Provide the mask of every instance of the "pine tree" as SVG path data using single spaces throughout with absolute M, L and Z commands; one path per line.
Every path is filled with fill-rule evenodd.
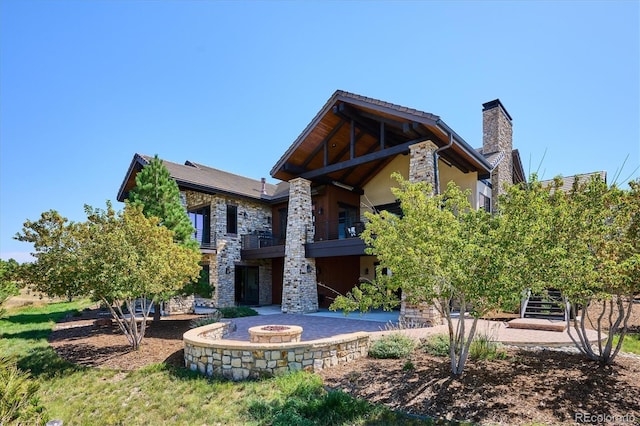
M 168 170 L 164 165 L 161 159 L 157 155 L 136 175 L 136 186 L 130 191 L 128 199 L 132 205 L 142 205 L 145 217 L 156 217 L 160 219 L 160 223 L 174 232 L 174 240 L 178 243 L 197 250 L 198 244 L 192 237 L 195 231 L 186 211 L 181 203 L 179 189 L 177 183 L 172 179 Z
M 136 176 L 136 186 L 130 191 L 128 199 L 133 206 L 141 205 L 143 213 L 146 217 L 156 217 L 160 219 L 160 224 L 174 232 L 174 242 L 199 252 L 199 244 L 193 237 L 195 230 L 189 217 L 181 202 L 178 184 L 172 179 L 168 170 L 159 157 L 156 155 Z M 156 303 L 154 311 L 154 321 L 160 320 L 160 304 Z

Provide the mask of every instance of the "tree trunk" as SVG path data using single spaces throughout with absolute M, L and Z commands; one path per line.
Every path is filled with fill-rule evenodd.
M 160 321 L 161 317 L 161 304 L 158 300 L 157 302 L 154 302 L 154 310 L 153 321 L 155 322 Z

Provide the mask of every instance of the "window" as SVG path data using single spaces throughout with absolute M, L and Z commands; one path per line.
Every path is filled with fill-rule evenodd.
M 491 213 L 491 198 L 481 193 L 480 192 L 479 197 L 480 204 L 479 208 L 482 208 L 487 212 Z
M 189 211 L 188 215 L 191 220 L 192 224 L 195 229 L 193 237 L 196 241 L 198 241 L 201 247 L 209 245 L 211 243 L 210 232 L 210 207 L 206 206 L 201 208 Z
M 338 203 L 338 238 L 340 239 L 356 237 L 357 233 L 355 225 L 358 220 L 358 211 L 356 207 L 347 205 L 346 204 Z
M 238 208 L 237 205 L 227 204 L 227 234 L 237 234 L 237 212 Z
M 287 226 L 288 210 L 287 208 L 281 208 L 278 210 L 279 216 L 279 235 L 280 241 L 285 241 L 286 239 Z

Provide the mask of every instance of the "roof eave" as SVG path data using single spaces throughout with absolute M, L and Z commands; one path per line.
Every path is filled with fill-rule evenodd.
M 467 155 L 475 160 L 483 167 L 484 167 L 486 172 L 490 172 L 493 167 L 484 156 L 471 147 L 467 142 L 452 129 L 443 121 L 440 119 L 436 122 L 436 126 L 447 135 L 451 135 L 455 144 Z
M 125 200 L 124 194 L 126 185 L 130 177 L 135 171 L 136 165 L 145 166 L 147 162 L 140 154 L 136 153 L 133 158 L 131 162 L 127 172 L 117 194 L 117 200 L 120 202 L 124 202 Z

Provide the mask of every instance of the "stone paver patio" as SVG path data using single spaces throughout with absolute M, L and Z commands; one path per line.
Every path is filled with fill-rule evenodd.
M 289 314 L 275 313 L 279 307 L 258 308 L 262 315 L 252 317 L 238 318 L 232 320 L 238 329 L 226 336 L 226 340 L 249 341 L 249 335 L 248 331 L 250 327 L 275 324 L 280 325 L 295 325 L 303 327 L 302 341 L 316 340 L 338 335 L 363 331 L 371 333 L 373 339 L 395 331 L 388 330 L 389 321 L 397 324 L 397 313 L 379 312 L 370 313 L 362 316 L 357 313 L 353 313 L 348 316 L 338 313 L 323 311 L 312 314 Z M 509 328 L 506 322 L 497 321 L 479 320 L 475 336 L 483 335 L 507 345 L 556 347 L 573 346 L 573 342 L 567 332 L 522 329 Z M 433 327 L 401 330 L 402 333 L 415 338 L 425 338 L 431 335 L 440 334 L 448 334 L 447 324 Z M 589 340 L 593 343 L 597 342 L 597 332 L 588 329 Z M 470 330 L 472 320 L 466 319 L 466 331 Z

